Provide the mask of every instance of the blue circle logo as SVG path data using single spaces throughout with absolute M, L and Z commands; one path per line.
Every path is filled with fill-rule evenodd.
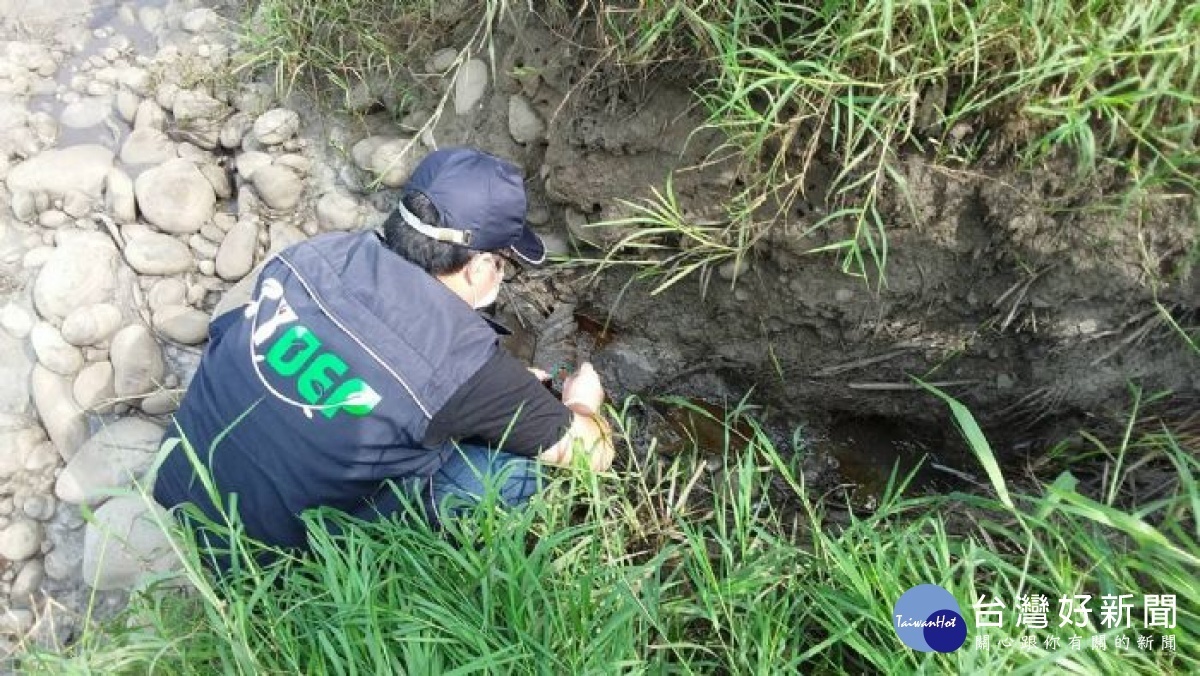
M 893 610 L 893 625 L 901 641 L 910 648 L 923 652 L 951 653 L 961 647 L 967 639 L 967 627 L 956 599 L 943 587 L 933 584 L 922 584 L 909 589 L 897 601 Z

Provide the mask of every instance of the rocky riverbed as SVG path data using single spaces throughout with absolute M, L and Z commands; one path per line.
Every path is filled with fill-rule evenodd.
M 206 338 L 210 315 L 224 294 L 273 252 L 323 231 L 356 229 L 378 222 L 382 215 L 344 185 L 394 187 L 404 179 L 421 145 L 406 138 L 361 133 L 340 165 L 330 165 L 303 135 L 301 114 L 279 103 L 272 86 L 236 83 L 219 77 L 229 72 L 233 43 L 229 22 L 200 2 L 4 2 L 0 2 L 0 178 L 0 337 L 0 653 L 11 651 L 24 639 L 62 646 L 74 637 L 84 614 L 103 615 L 120 607 L 129 588 L 172 565 L 170 551 L 134 487 L 145 476 Z M 467 113 L 483 91 L 461 86 L 455 93 L 457 107 Z

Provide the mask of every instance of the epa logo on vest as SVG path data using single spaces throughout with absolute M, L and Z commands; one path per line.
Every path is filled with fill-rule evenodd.
M 958 649 L 965 643 L 967 636 L 967 627 L 956 599 L 943 587 L 933 584 L 922 584 L 909 589 L 897 601 L 893 610 L 893 625 L 901 641 L 910 648 L 923 652 L 951 653 Z
M 313 330 L 299 322 L 300 317 L 285 298 L 283 285 L 275 278 L 267 277 L 261 281 L 260 294 L 247 304 L 243 314 L 251 320 L 251 364 L 260 382 L 276 399 L 301 410 L 311 420 L 315 410 L 328 419 L 343 411 L 351 416 L 362 417 L 372 412 L 383 399 L 363 378 L 354 376 L 347 361 L 327 346 Z M 259 364 L 265 364 L 290 392 L 281 391 L 265 377 Z M 268 300 L 276 302 L 274 309 L 266 308 Z M 258 348 L 266 348 L 266 355 L 258 353 Z M 264 322 L 258 321 L 263 313 L 268 319 Z

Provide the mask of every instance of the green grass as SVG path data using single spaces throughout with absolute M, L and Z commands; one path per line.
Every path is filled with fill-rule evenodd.
M 901 164 L 906 153 L 917 152 L 956 166 L 977 166 L 984 161 L 1038 167 L 1051 158 L 1070 157 L 1082 182 L 1102 170 L 1117 175 L 1117 191 L 1178 190 L 1194 193 L 1200 181 L 1197 141 L 1200 136 L 1200 3 L 1195 0 L 1068 2 L 1064 0 L 969 2 L 962 0 L 850 0 L 839 2 L 763 2 L 758 0 L 672 1 L 649 3 L 638 13 L 601 3 L 599 11 L 618 59 L 634 65 L 683 60 L 702 62 L 709 77 L 696 90 L 710 113 L 709 124 L 726 132 L 731 151 L 741 156 L 748 185 L 728 202 L 724 243 L 734 246 L 738 258 L 782 219 L 799 196 L 828 204 L 824 215 L 810 223 L 810 230 L 830 229 L 837 241 L 811 251 L 839 253 L 843 271 L 883 282 L 887 263 L 889 219 L 901 212 L 908 193 Z M 832 180 L 811 195 L 806 180 L 814 160 L 834 167 Z M 706 249 L 684 261 L 668 261 L 667 274 L 708 256 Z M 653 221 L 644 237 L 658 240 Z
M 378 88 L 389 88 L 403 95 L 403 88 L 416 86 L 414 73 L 421 73 L 423 59 L 453 31 L 457 22 L 477 14 L 478 27 L 470 41 L 472 49 L 492 50 L 492 28 L 511 11 L 506 0 L 491 0 L 463 5 L 468 17 L 450 13 L 435 0 L 256 0 L 245 8 L 240 38 L 241 57 L 237 70 L 250 73 L 270 72 L 278 88 L 286 93 L 301 85 L 319 93 L 331 87 L 349 101 L 352 90 L 363 82 L 375 89 L 375 96 L 390 96 Z
M 792 209 L 800 198 L 818 206 L 817 214 L 800 223 L 805 234 L 825 231 L 810 252 L 836 254 L 842 271 L 885 284 L 891 226 L 904 217 L 908 188 L 902 162 L 913 152 L 954 167 L 1045 167 L 1050 160 L 1069 159 L 1081 186 L 1097 175 L 1113 201 L 1132 210 L 1139 196 L 1167 191 L 1194 193 L 1200 182 L 1200 120 L 1200 0 L 1121 1 L 1015 0 L 864 0 L 768 2 L 761 0 L 660 0 L 638 3 L 544 3 L 528 8 L 503 0 L 463 4 L 462 15 L 428 0 L 260 0 L 248 10 L 242 34 L 243 70 L 272 72 L 282 89 L 304 83 L 349 93 L 359 82 L 379 83 L 412 96 L 428 84 L 417 66 L 434 47 L 452 44 L 497 63 L 494 29 L 503 18 L 546 21 L 556 33 L 584 43 L 583 53 L 617 61 L 623 72 L 685 78 L 727 142 L 713 158 L 736 158 L 744 184 L 731 194 L 707 196 L 723 204 L 725 215 L 706 223 L 688 222 L 668 184 L 646 203 L 629 204 L 631 215 L 606 224 L 620 229 L 617 245 L 596 264 L 626 263 L 662 279 L 658 290 L 731 259 L 740 260 L 781 221 L 798 221 Z M 469 39 L 453 38 L 456 22 L 478 22 Z M 812 181 L 814 163 L 822 164 L 821 182 Z M 676 251 L 645 257 L 648 247 Z
M 1119 507 L 1105 497 L 1112 484 L 1094 492 L 1067 472 L 1048 484 L 1009 486 L 1002 473 L 989 471 L 994 495 L 913 495 L 897 475 L 874 513 L 833 516 L 822 500 L 807 493 L 794 454 L 781 452 L 755 424 L 749 448 L 729 443 L 735 429 L 746 430 L 745 410 L 732 410 L 725 448 L 700 449 L 724 460 L 715 472 L 698 452 L 660 459 L 654 442 L 625 458 L 627 466 L 616 476 L 564 473 L 529 510 L 505 514 L 488 502 L 440 535 L 422 526 L 340 520 L 344 534 L 334 537 L 312 528 L 313 557 L 264 568 L 248 564 L 240 575 L 219 583 L 203 572 L 193 547 L 186 547 L 191 594 L 154 587 L 135 597 L 126 615 L 92 629 L 64 653 L 32 652 L 21 666 L 26 673 L 311 674 L 472 673 L 1042 673 L 1052 670 L 1086 673 L 1194 673 L 1200 666 L 1200 616 L 1193 600 L 1200 597 L 1195 450 L 1165 430 L 1108 451 L 1128 466 L 1167 468 L 1159 495 L 1143 504 Z M 965 647 L 948 655 L 917 653 L 902 646 L 892 629 L 891 606 L 905 589 L 929 581 L 947 587 L 959 601 L 971 630 Z M 1098 626 L 1100 595 L 1135 594 L 1134 627 L 1141 626 L 1141 594 L 1174 593 L 1179 604 L 1175 629 L 1119 632 Z M 1033 593 L 1050 598 L 1050 625 L 1031 649 L 999 646 L 1001 639 L 1019 640 L 1012 600 Z M 971 605 L 981 596 L 1006 602 L 1006 628 L 986 630 L 994 647 L 981 651 Z M 1063 595 L 1092 594 L 1090 627 L 1057 628 L 1057 599 Z M 952 411 L 984 468 L 999 466 L 965 408 Z M 1069 647 L 1074 634 L 1107 636 L 1108 652 Z M 645 436 L 622 414 L 624 443 Z M 1154 651 L 1136 650 L 1138 635 L 1155 635 Z M 1176 635 L 1175 652 L 1158 650 L 1162 633 Z M 1114 651 L 1116 635 L 1131 636 L 1134 650 Z M 1117 493 L 1130 472 L 1119 468 L 1109 475 Z M 1043 643 L 1051 635 L 1063 640 L 1057 649 Z
M 244 57 L 239 67 L 248 70 L 271 70 L 278 86 L 287 91 L 313 77 L 312 84 L 323 86 L 332 85 L 345 92 L 376 75 L 394 76 L 405 64 L 406 49 L 396 47 L 407 43 L 392 40 L 403 37 L 415 38 L 416 22 L 431 19 L 432 4 L 426 0 L 340 0 L 333 2 L 303 2 L 292 0 L 261 0 L 247 9 L 240 40 Z

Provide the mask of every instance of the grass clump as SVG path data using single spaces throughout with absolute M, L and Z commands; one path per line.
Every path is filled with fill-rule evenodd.
M 246 9 L 245 28 L 241 34 L 244 57 L 241 68 L 252 70 L 266 69 L 274 72 L 276 84 L 290 90 L 304 77 L 313 78 L 313 84 L 331 84 L 347 92 L 357 84 L 380 74 L 391 76 L 405 68 L 405 58 L 412 45 L 423 43 L 421 35 L 432 21 L 433 3 L 428 0 L 260 0 Z
M 492 26 L 510 10 L 506 1 L 441 3 L 430 0 L 258 0 L 246 6 L 240 38 L 241 56 L 239 71 L 272 73 L 276 86 L 288 93 L 300 83 L 319 93 L 331 86 L 342 93 L 347 104 L 353 99 L 353 90 L 361 84 L 374 88 L 373 95 L 386 98 L 404 93 L 393 91 L 418 79 L 412 76 L 422 69 L 412 66 L 430 52 L 438 40 L 453 32 L 457 22 L 471 18 L 479 22 L 471 41 L 490 48 Z
M 418 523 L 361 523 L 330 514 L 312 516 L 313 556 L 263 567 L 249 561 L 240 574 L 218 582 L 206 574 L 190 548 L 188 578 L 200 593 L 182 594 L 153 589 L 137 597 L 125 618 L 94 629 L 63 654 L 30 653 L 21 666 L 29 673 L 614 673 L 715 673 L 875 672 L 1040 673 L 1052 668 L 1084 673 L 1195 672 L 1200 666 L 1197 566 L 1200 558 L 1195 510 L 1197 455 L 1166 432 L 1123 461 L 1173 467 L 1166 489 L 1150 503 L 1123 508 L 1087 494 L 1069 472 L 1046 484 L 1019 491 L 995 478 L 997 498 L 977 495 L 905 496 L 905 478 L 897 476 L 873 514 L 843 514 L 836 526 L 823 502 L 807 494 L 794 454 L 781 452 L 762 430 L 733 410 L 726 442 L 752 430 L 749 441 L 696 451 L 719 454 L 722 464 L 714 472 L 700 453 L 660 459 L 650 450 L 631 454 L 619 479 L 583 473 L 561 476 L 529 510 L 505 514 L 488 503 L 439 534 Z M 970 629 L 967 645 L 953 654 L 919 653 L 902 646 L 893 630 L 892 605 L 906 588 L 930 582 L 945 586 L 959 600 Z M 1175 627 L 1141 629 L 1142 594 L 1176 594 Z M 1049 626 L 1035 631 L 1016 627 L 1016 598 L 1043 594 L 1051 600 Z M 1134 594 L 1133 630 L 1100 625 L 1100 598 Z M 1057 599 L 1086 594 L 1095 599 L 1084 627 L 1057 626 Z M 972 604 L 1002 600 L 1007 609 L 1003 629 L 977 628 Z M 627 442 L 644 436 L 626 416 L 620 429 Z M 995 464 L 988 447 L 971 433 L 980 462 Z M 331 536 L 316 520 L 336 520 L 342 532 Z M 954 410 L 964 430 L 973 430 L 969 412 Z M 1104 637 L 1108 650 L 1090 649 L 1092 635 Z M 1154 650 L 1138 649 L 1138 635 L 1153 640 Z M 1167 635 L 1175 636 L 1175 650 L 1161 648 Z M 1117 647 L 1117 636 L 1130 637 L 1132 648 Z M 1072 648 L 1073 635 L 1081 635 L 1087 648 Z
M 891 221 L 904 211 L 907 189 L 902 158 L 916 152 L 955 166 L 1040 165 L 1051 159 L 1070 158 L 1080 182 L 1101 174 L 1110 189 L 1140 195 L 1151 189 L 1195 191 L 1200 182 L 1197 141 L 1200 136 L 1200 0 L 1069 2 L 1065 0 L 847 0 L 840 2 L 737 0 L 657 0 L 653 2 L 557 2 L 528 7 L 500 0 L 477 3 L 435 3 L 428 0 L 258 0 L 248 11 L 243 32 L 244 69 L 273 71 L 280 87 L 290 88 L 307 77 L 318 91 L 331 84 L 350 98 L 359 83 L 391 89 L 384 100 L 423 81 L 410 65 L 450 35 L 467 35 L 456 27 L 477 22 L 463 53 L 486 53 L 497 63 L 493 30 L 502 17 L 541 16 L 557 33 L 584 41 L 584 52 L 620 63 L 622 73 L 641 68 L 665 78 L 685 76 L 708 113 L 708 123 L 728 140 L 712 159 L 736 158 L 741 164 L 742 188 L 724 197 L 724 215 L 700 224 L 677 209 L 668 187 L 612 225 L 627 233 L 613 249 L 647 254 L 630 260 L 611 254 L 604 263 L 631 263 L 665 278 L 659 289 L 732 258 L 739 260 L 779 222 L 797 220 L 793 208 L 800 199 L 819 206 L 816 215 L 802 219 L 807 233 L 826 230 L 832 235 L 811 250 L 838 254 L 843 271 L 884 283 Z M 598 29 L 586 35 L 578 27 L 591 23 Z M 607 71 L 588 66 L 588 75 Z
M 1030 168 L 1050 158 L 1071 157 L 1081 180 L 1104 170 L 1132 191 L 1156 188 L 1195 190 L 1200 183 L 1196 147 L 1200 132 L 1200 3 L 1195 0 L 1067 2 L 1063 0 L 968 2 L 964 0 L 850 0 L 836 3 L 678 0 L 643 4 L 640 12 L 603 2 L 598 11 L 618 59 L 637 64 L 679 59 L 703 62 L 707 79 L 695 90 L 709 111 L 709 124 L 727 133 L 730 150 L 741 156 L 748 185 L 728 203 L 724 242 L 740 257 L 803 196 L 829 206 L 809 229 L 833 228 L 843 238 L 812 250 L 840 253 L 843 271 L 884 280 L 888 251 L 888 214 L 904 203 L 907 188 L 899 160 L 905 152 L 925 153 L 940 161 L 967 166 L 1015 162 Z M 658 239 L 657 222 L 636 217 L 620 224 L 648 226 L 625 244 Z M 834 168 L 827 186 L 806 180 L 815 162 Z M 680 265 L 713 256 L 713 249 L 701 248 Z

